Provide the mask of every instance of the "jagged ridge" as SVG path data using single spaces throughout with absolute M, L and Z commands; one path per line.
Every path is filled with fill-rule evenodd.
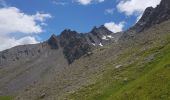
M 168 0 L 162 0 L 160 4 L 155 8 L 151 7 L 146 8 L 146 9 L 143 14 L 140 20 L 132 27 L 126 31 L 124 33 L 120 40 L 127 40 L 133 38 L 135 35 L 140 33 L 144 31 L 157 24 L 159 24 L 169 19 L 170 19 L 170 1 Z

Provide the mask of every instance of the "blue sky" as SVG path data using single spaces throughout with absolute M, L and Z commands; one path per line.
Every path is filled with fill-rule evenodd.
M 67 3 L 63 5 L 61 4 L 57 4 L 53 3 L 58 1 L 46 0 L 24 0 L 26 1 L 20 0 L 7 0 L 7 3 L 11 6 L 17 7 L 18 8 L 23 12 L 27 14 L 34 14 L 37 12 L 48 13 L 52 15 L 52 18 L 47 20 L 46 23 L 49 25 L 44 27 L 44 28 L 46 32 L 40 35 L 43 41 L 44 40 L 50 37 L 48 36 L 54 33 L 59 35 L 65 28 L 69 28 L 73 30 L 75 30 L 79 32 L 88 32 L 95 26 L 99 26 L 105 24 L 106 22 L 110 22 L 112 21 L 116 23 L 118 23 L 122 21 L 126 21 L 124 29 L 126 29 L 132 25 L 136 22 L 136 16 L 126 16 L 122 13 L 118 12 L 118 11 L 116 8 L 117 3 L 116 0 L 106 0 L 105 2 L 101 3 L 97 3 L 86 5 L 82 5 L 76 2 L 75 3 L 69 2 L 66 0 L 60 1 L 60 3 L 63 2 Z M 114 9 L 114 10 L 113 14 L 106 13 L 105 9 Z
M 68 28 L 83 33 L 88 32 L 95 26 L 106 25 L 111 31 L 116 32 L 128 29 L 131 26 L 136 23 L 137 19 L 141 16 L 143 12 L 146 7 L 151 6 L 155 7 L 161 0 L 149 0 L 151 1 L 145 0 L 107 0 L 0 0 L 0 16 L 4 14 L 4 17 L 0 17 L 0 30 L 4 30 L 0 33 L 1 39 L 3 36 L 3 43 L 4 44 L 0 43 L 0 50 L 4 50 L 4 49 L 12 47 L 16 45 L 20 45 L 24 44 L 35 43 L 46 40 L 50 37 L 51 34 L 55 34 L 57 35 L 61 33 L 64 29 Z M 16 42 L 13 44 L 9 43 L 9 41 Z M 1 24 L 1 20 L 5 22 Z M 9 21 L 9 19 L 12 20 L 13 21 Z M 14 27 L 10 25 L 16 26 Z

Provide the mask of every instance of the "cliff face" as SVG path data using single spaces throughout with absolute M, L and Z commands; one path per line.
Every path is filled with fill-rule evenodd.
M 148 7 L 144 12 L 140 20 L 132 27 L 128 30 L 124 32 L 123 37 L 122 35 L 121 40 L 125 40 L 131 38 L 132 38 L 136 35 L 134 34 L 137 34 L 143 31 L 148 29 L 154 25 L 159 24 L 169 19 L 170 19 L 170 1 L 168 0 L 162 0 L 160 4 L 155 8 L 151 7 Z
M 85 39 L 83 34 L 80 34 L 74 31 L 68 30 L 64 30 L 59 37 L 60 37 L 60 45 L 63 49 L 63 53 L 68 61 L 69 64 L 73 62 L 75 60 L 86 54 L 88 53 L 86 52 L 89 52 L 91 47 L 90 46 Z
M 170 1 L 168 0 L 162 0 L 160 4 L 161 5 L 159 5 L 155 8 L 150 7 L 146 9 L 145 13 L 144 14 L 139 22 L 138 24 L 137 22 L 137 26 L 139 23 L 142 27 L 143 26 L 144 29 L 150 28 L 152 26 L 156 24 L 158 24 L 169 19 L 170 19 Z M 145 24 L 140 24 L 142 22 Z

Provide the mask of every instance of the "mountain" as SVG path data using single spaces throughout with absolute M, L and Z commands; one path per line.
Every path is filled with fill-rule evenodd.
M 122 33 L 113 33 L 106 28 L 106 27 L 102 25 L 103 26 L 98 27 L 100 28 L 94 27 L 92 30 L 92 31 L 86 34 L 86 38 L 89 44 L 92 44 L 94 46 L 100 46 L 110 43 L 111 41 L 116 42 L 117 42 L 120 37 L 121 37 Z
M 156 8 L 148 7 L 145 11 L 142 17 L 136 24 L 126 31 L 118 33 L 113 33 L 103 26 L 95 27 L 88 33 L 79 33 L 66 28 L 59 36 L 52 35 L 48 40 L 38 44 L 18 46 L 4 51 L 0 52 L 0 100 L 4 98 L 17 100 L 147 100 L 168 100 L 170 97 L 170 73 L 169 75 L 170 53 L 169 51 L 170 47 L 170 8 L 170 4 L 169 0 L 162 0 L 160 4 Z
M 115 34 L 111 32 L 106 28 L 102 26 L 98 28 L 95 27 L 91 32 L 87 33 L 79 33 L 75 31 L 73 31 L 69 29 L 64 30 L 61 34 L 57 36 L 53 34 L 48 40 L 42 43 L 37 44 L 25 45 L 17 46 L 13 48 L 0 52 L 0 82 L 1 80 L 0 87 L 0 95 L 15 93 L 24 88 L 30 84 L 34 84 L 35 83 L 39 80 L 42 75 L 51 70 L 57 68 L 56 70 L 63 70 L 64 66 L 68 66 L 76 60 L 85 55 L 89 55 L 93 48 L 97 48 L 98 46 L 102 46 L 108 43 L 114 42 L 119 38 L 121 34 Z M 49 75 L 50 78 L 53 75 Z
M 133 36 L 137 33 L 139 33 L 150 28 L 151 27 L 157 24 L 161 24 L 160 23 L 165 21 L 169 19 L 170 19 L 170 1 L 166 0 L 162 0 L 160 4 L 160 6 L 159 4 L 156 8 L 150 7 L 146 8 L 146 11 L 145 9 L 144 13 L 141 18 L 134 26 L 129 29 L 130 30 L 125 31 L 125 33 L 122 37 L 122 39 L 125 39 L 126 41 L 126 38 L 133 37 L 135 37 Z
M 64 30 L 59 36 L 54 35 L 54 34 L 46 41 L 45 42 L 33 45 L 28 45 L 18 46 L 11 49 L 0 52 L 0 65 L 2 66 L 9 63 L 9 64 L 24 58 L 32 59 L 32 57 L 37 56 L 38 56 L 42 53 L 51 50 L 57 50 L 60 48 L 64 49 L 63 50 L 63 53 L 65 57 L 68 61 L 68 63 L 72 63 L 75 59 L 77 59 L 86 54 L 91 51 L 90 50 L 90 49 L 96 46 L 102 46 L 111 42 L 116 42 L 119 38 L 121 35 L 122 34 L 114 33 L 113 33 L 106 28 L 102 25 L 101 27 L 97 28 L 96 27 L 92 29 L 92 31 L 88 33 L 79 33 L 75 31 L 72 31 L 69 29 Z

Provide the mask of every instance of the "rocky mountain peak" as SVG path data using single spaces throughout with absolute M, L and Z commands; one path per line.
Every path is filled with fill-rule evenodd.
M 91 30 L 91 34 L 92 32 L 94 35 L 101 34 L 99 35 L 104 34 L 112 34 L 112 32 L 107 29 L 104 25 L 99 26 L 101 27 L 96 27 L 96 26 Z
M 145 27 L 145 25 L 149 22 L 150 18 L 150 17 L 152 14 L 154 10 L 154 8 L 153 7 L 150 7 L 146 8 L 146 9 L 143 14 L 141 18 L 136 24 L 135 26 L 130 29 L 137 31 L 135 32 L 139 32 L 142 31 Z
M 162 0 L 160 4 L 155 8 L 151 7 L 146 8 L 146 9 L 143 14 L 140 20 L 132 27 L 128 30 L 124 32 L 123 37 L 122 35 L 121 40 L 126 40 L 128 38 L 136 36 L 134 35 L 144 31 L 157 24 L 159 24 L 170 19 L 170 0 Z
M 65 58 L 69 61 L 67 62 L 71 64 L 74 60 L 75 60 L 79 58 L 85 54 L 90 50 L 90 46 L 89 45 L 86 41 L 85 37 L 84 36 L 86 35 L 82 34 L 81 34 L 75 31 L 73 31 L 69 29 L 65 29 L 59 36 L 59 38 L 60 42 L 59 42 L 61 47 L 63 48 L 63 53 L 65 56 Z
M 93 47 L 104 46 L 105 44 L 113 42 L 119 38 L 121 34 L 119 35 L 113 34 L 103 25 L 99 26 L 101 27 L 94 27 L 91 32 L 85 33 L 79 33 L 70 29 L 65 29 L 61 34 L 57 36 L 54 34 L 52 34 L 50 38 L 46 41 L 45 42 L 33 45 L 25 46 L 27 47 L 21 46 L 20 46 L 16 49 L 18 50 L 13 51 L 14 48 L 12 48 L 9 54 L 13 53 L 17 55 L 19 54 L 23 56 L 23 57 L 27 57 L 30 56 L 30 58 L 36 56 L 37 56 L 48 51 L 49 53 L 52 49 L 53 52 L 56 52 L 62 50 L 62 53 L 70 65 L 74 60 L 78 59 L 84 55 L 85 55 L 93 49 Z M 5 53 L 6 54 L 1 56 L 1 53 L 0 55 L 0 65 L 1 63 L 1 58 L 4 60 L 6 59 L 6 56 L 4 56 L 8 53 Z M 13 56 L 18 58 L 15 58 L 17 59 L 21 59 L 21 57 L 19 56 Z M 21 54 L 19 53 L 17 52 L 21 52 Z M 15 59 L 11 58 L 13 59 L 11 60 L 15 60 Z M 4 62 L 6 61 L 2 61 Z M 7 61 L 6 63 L 8 63 Z M 23 48 L 25 49 L 22 49 Z M 60 48 L 62 49 L 59 49 Z M 17 60 L 18 61 L 20 60 Z
M 49 39 L 48 41 L 47 41 L 51 48 L 54 49 L 58 49 L 59 48 L 58 43 L 58 39 L 56 35 L 54 33 Z
M 170 8 L 170 0 L 162 0 L 160 4 L 160 6 L 167 8 Z
M 138 24 L 142 22 L 147 22 L 148 18 L 152 13 L 154 9 L 153 7 L 147 7 L 149 8 L 145 8 L 147 9 L 145 10 L 143 15 L 141 19 L 139 20 Z
M 74 37 L 78 35 L 79 35 L 79 33 L 75 31 L 73 31 L 70 29 L 65 29 L 62 33 L 61 31 L 60 38 L 65 38 L 66 39 Z
M 109 35 L 113 33 L 107 29 L 104 25 L 99 26 L 101 27 L 96 27 L 96 26 L 92 29 L 90 33 L 91 33 L 99 38 L 100 37 L 102 37 L 104 35 Z
M 53 33 L 49 39 L 50 40 L 57 40 L 57 36 L 54 34 Z
M 138 29 L 136 29 L 138 33 L 139 30 L 139 32 L 144 30 L 145 29 L 149 28 L 154 25 L 157 24 L 158 24 L 169 19 L 170 19 L 170 0 L 162 0 L 160 4 L 155 8 L 151 7 L 148 7 L 145 11 L 142 17 L 139 21 L 134 27 L 140 27 L 140 29 L 136 28 Z
M 95 25 L 92 29 L 92 31 L 95 31 L 105 29 L 105 27 L 106 26 L 102 25 L 98 27 L 96 26 Z

